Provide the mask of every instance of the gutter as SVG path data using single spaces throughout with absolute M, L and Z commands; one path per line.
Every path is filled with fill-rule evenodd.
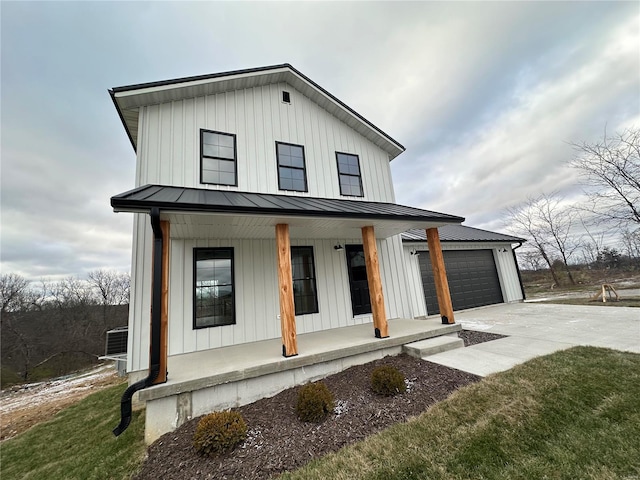
M 113 434 L 117 437 L 127 429 L 131 421 L 132 413 L 132 397 L 138 391 L 152 386 L 159 375 L 160 365 L 161 321 L 162 277 L 162 265 L 163 237 L 160 225 L 160 210 L 154 206 L 149 213 L 153 232 L 152 295 L 150 346 L 150 362 L 149 373 L 146 378 L 131 385 L 126 389 L 121 399 L 121 419 L 119 425 L 113 430 Z
M 520 271 L 517 260 L 515 250 L 519 248 L 523 245 L 524 242 L 519 242 L 517 246 L 514 248 L 512 248 L 512 253 L 517 273 L 523 299 L 523 301 L 526 300 L 526 296 Z

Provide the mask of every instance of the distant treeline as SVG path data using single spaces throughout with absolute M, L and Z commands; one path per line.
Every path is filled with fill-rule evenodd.
M 128 324 L 129 274 L 98 270 L 89 274 L 86 280 L 71 277 L 57 282 L 42 281 L 38 283 L 32 283 L 15 274 L 0 275 L 0 332 L 2 343 L 0 359 L 2 367 L 1 383 L 3 388 L 9 384 L 36 381 L 65 374 L 98 363 L 98 357 L 104 354 L 107 330 Z

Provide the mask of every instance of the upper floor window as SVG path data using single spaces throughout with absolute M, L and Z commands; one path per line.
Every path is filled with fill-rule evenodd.
M 234 274 L 233 265 L 233 248 L 194 248 L 194 328 L 200 328 L 235 324 Z
M 362 197 L 364 196 L 362 183 L 361 172 L 359 165 L 359 157 L 356 155 L 336 152 L 340 191 L 341 195 L 346 196 L 353 196 Z
M 307 192 L 306 167 L 305 163 L 304 146 L 276 142 L 278 174 L 278 185 L 280 190 L 298 191 Z
M 201 129 L 201 183 L 237 186 L 236 150 L 236 137 L 232 134 L 218 132 Z
M 313 252 L 313 247 L 309 246 L 302 246 L 300 247 L 291 247 L 292 275 L 294 295 L 295 315 L 299 315 L 315 313 L 319 313 L 316 283 L 316 279 Z

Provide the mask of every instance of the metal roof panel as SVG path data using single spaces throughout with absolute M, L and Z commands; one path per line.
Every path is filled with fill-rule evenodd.
M 450 223 L 457 224 L 465 220 L 461 217 L 391 203 L 283 195 L 190 188 L 173 186 L 147 185 L 112 197 L 111 204 L 116 211 L 139 211 L 156 207 L 168 211 L 225 213 L 314 217 L 357 219 L 371 219 L 438 223 L 443 225 Z

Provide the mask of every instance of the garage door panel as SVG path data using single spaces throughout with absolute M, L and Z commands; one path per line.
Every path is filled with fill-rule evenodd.
M 458 310 L 503 302 L 500 285 L 492 251 L 488 250 L 458 250 L 443 252 L 445 267 L 454 310 Z M 433 275 L 429 255 L 426 251 L 418 257 L 428 314 L 439 313 Z

